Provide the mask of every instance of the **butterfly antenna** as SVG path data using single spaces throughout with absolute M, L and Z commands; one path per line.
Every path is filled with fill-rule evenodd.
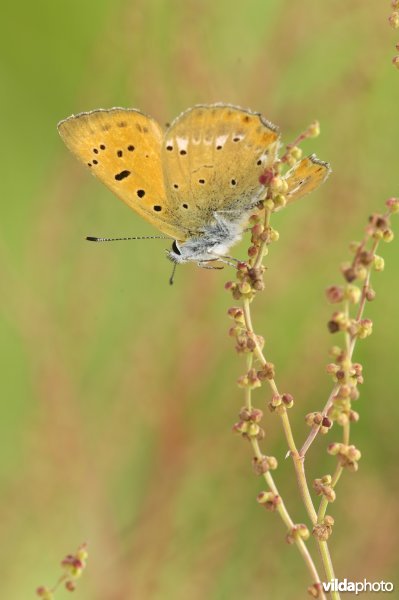
M 88 236 L 85 238 L 87 241 L 98 242 L 121 241 L 133 240 L 156 239 L 173 239 L 168 236 L 144 236 L 124 237 L 120 237 L 114 238 L 102 237 Z
M 169 284 L 173 286 L 175 273 L 176 271 L 177 263 L 174 263 L 171 276 L 170 276 L 169 280 Z

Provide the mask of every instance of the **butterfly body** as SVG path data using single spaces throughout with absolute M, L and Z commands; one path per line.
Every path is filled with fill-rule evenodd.
M 211 221 L 208 225 L 204 226 L 202 232 L 182 243 L 175 242 L 171 251 L 168 252 L 168 257 L 175 263 L 193 262 L 202 263 L 212 260 L 223 260 L 230 248 L 240 240 L 242 236 L 243 225 L 246 221 L 249 214 L 241 215 L 239 220 L 230 220 L 215 212 Z
M 98 178 L 129 206 L 163 233 L 175 240 L 168 257 L 176 263 L 195 261 L 202 266 L 206 261 L 221 259 L 241 237 L 245 222 L 252 211 L 266 195 L 267 189 L 259 177 L 276 163 L 280 140 L 277 128 L 257 113 L 226 104 L 197 105 L 184 112 L 164 131 L 156 121 L 137 110 L 117 108 L 73 115 L 59 123 L 58 128 L 61 136 L 68 147 L 89 169 Z M 299 163 L 300 167 L 292 175 L 288 193 L 294 199 L 315 188 L 325 179 L 329 171 L 328 165 L 310 157 Z

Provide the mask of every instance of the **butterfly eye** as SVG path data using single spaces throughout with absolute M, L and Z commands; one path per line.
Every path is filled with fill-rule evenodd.
M 181 255 L 181 252 L 176 241 L 174 240 L 172 244 L 172 250 L 175 254 L 180 255 Z

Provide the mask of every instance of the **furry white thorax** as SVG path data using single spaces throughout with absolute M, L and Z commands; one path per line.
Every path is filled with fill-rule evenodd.
M 214 221 L 205 227 L 200 235 L 190 238 L 183 242 L 173 241 L 172 250 L 167 251 L 168 258 L 176 263 L 197 262 L 200 267 L 208 261 L 219 260 L 223 260 L 229 249 L 241 239 L 244 223 L 247 221 L 250 211 L 243 216 L 241 212 L 239 219 L 228 219 L 215 212 L 214 215 Z

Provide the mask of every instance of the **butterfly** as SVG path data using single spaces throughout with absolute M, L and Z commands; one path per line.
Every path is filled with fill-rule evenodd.
M 202 267 L 215 260 L 226 261 L 225 255 L 234 244 L 240 240 L 248 217 L 266 196 L 267 191 L 261 176 L 275 165 L 281 144 L 278 128 L 258 113 L 232 105 L 220 103 L 194 106 L 177 117 L 165 131 L 154 119 L 135 109 L 113 108 L 108 110 L 100 109 L 71 116 L 58 124 L 59 133 L 70 151 L 119 198 L 162 233 L 174 240 L 168 256 L 174 263 L 196 262 Z M 312 155 L 298 162 L 284 177 L 287 183 L 286 200 L 291 202 L 316 189 L 327 177 L 330 171 L 329 165 Z

